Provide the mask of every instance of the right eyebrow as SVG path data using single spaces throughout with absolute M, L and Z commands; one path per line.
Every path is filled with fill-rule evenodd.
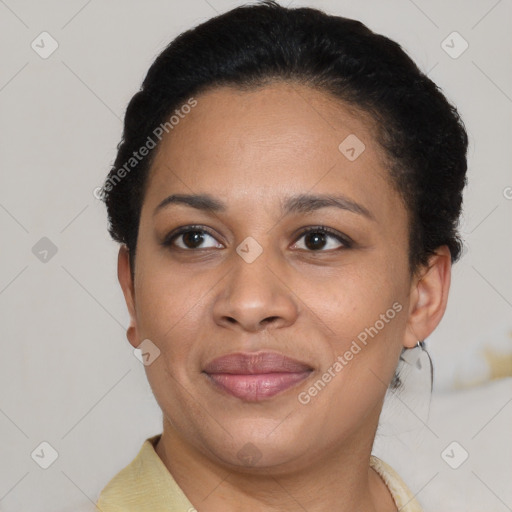
M 218 200 L 207 194 L 172 194 L 161 201 L 155 209 L 152 215 L 155 215 L 164 208 L 172 204 L 183 204 L 199 210 L 210 212 L 222 212 L 227 209 L 225 204 Z

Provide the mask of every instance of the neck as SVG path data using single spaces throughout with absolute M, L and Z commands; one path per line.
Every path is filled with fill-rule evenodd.
M 219 512 L 244 512 L 249 509 L 261 512 L 284 512 L 302 510 L 310 512 L 323 512 L 327 511 L 344 512 L 363 510 L 370 512 L 396 512 L 396 507 L 388 489 L 378 475 L 369 466 L 370 455 L 379 416 L 364 432 L 360 429 L 341 444 L 329 450 L 329 454 L 307 455 L 303 461 L 293 460 L 293 470 L 280 467 L 250 468 L 234 468 L 208 457 L 189 443 L 165 420 L 163 433 L 155 449 L 157 453 L 177 483 L 198 511 Z

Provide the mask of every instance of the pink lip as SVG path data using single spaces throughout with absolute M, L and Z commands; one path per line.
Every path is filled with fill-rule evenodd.
M 234 353 L 215 359 L 206 365 L 203 371 L 218 388 L 234 396 L 247 401 L 257 401 L 269 398 L 295 385 L 309 376 L 313 369 L 309 365 L 275 352 L 259 352 L 257 353 Z

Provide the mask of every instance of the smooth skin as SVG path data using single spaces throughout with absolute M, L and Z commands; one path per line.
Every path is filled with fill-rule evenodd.
M 295 511 L 397 511 L 390 494 L 380 477 L 369 466 L 369 459 L 384 398 L 403 347 L 411 348 L 431 334 L 445 313 L 450 283 L 451 266 L 449 249 L 444 245 L 414 277 L 408 271 L 408 214 L 386 171 L 384 154 L 376 140 L 372 119 L 323 92 L 295 83 L 275 82 L 249 92 L 227 87 L 214 88 L 197 96 L 197 106 L 162 140 L 154 161 L 142 208 L 137 245 L 134 283 L 131 278 L 127 248 L 121 246 L 118 261 L 118 276 L 132 321 L 126 335 L 134 348 L 148 338 L 159 348 L 161 354 L 145 371 L 163 415 L 163 434 L 155 450 L 198 512 Z M 273 350 L 311 365 L 311 376 L 297 385 L 261 402 L 248 402 L 217 390 L 201 370 L 212 359 L 235 352 L 253 352 Z M 308 390 L 365 329 L 374 324 L 397 301 L 403 308 L 306 406 L 298 401 L 298 394 Z M 282 214 L 281 207 L 285 199 L 296 194 L 341 195 L 369 210 L 371 216 L 333 206 Z M 225 205 L 224 211 L 208 211 L 175 202 L 155 211 L 159 203 L 171 194 L 207 194 Z M 338 145 L 352 133 L 365 144 L 365 149 L 354 162 L 339 151 Z M 249 264 L 235 250 L 249 236 L 256 240 L 263 252 Z M 180 235 L 166 246 L 162 244 L 171 231 L 191 225 L 203 230 L 199 235 Z M 336 235 L 302 235 L 305 227 L 326 226 Z M 257 455 L 251 462 L 239 456 L 249 445 Z M 338 233 L 353 240 L 350 247 L 335 237 Z

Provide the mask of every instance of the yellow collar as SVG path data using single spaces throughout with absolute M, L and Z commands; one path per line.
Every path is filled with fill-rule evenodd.
M 97 502 L 98 509 L 103 512 L 192 512 L 196 510 L 176 482 L 156 452 L 154 447 L 162 434 L 146 439 L 134 460 L 116 475 L 112 479 L 102 491 Z M 370 464 L 377 472 L 386 484 L 400 512 L 422 512 L 421 507 L 399 475 L 390 466 L 380 459 L 372 455 L 370 459 Z

